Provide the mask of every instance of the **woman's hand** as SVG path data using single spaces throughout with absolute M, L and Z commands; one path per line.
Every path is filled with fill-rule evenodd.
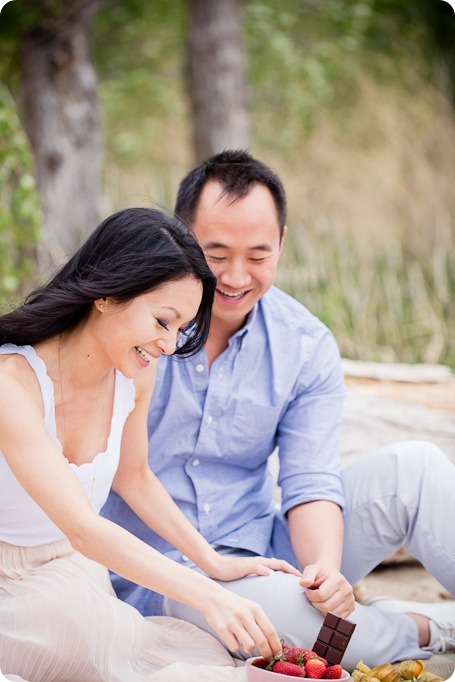
M 305 588 L 305 593 L 308 599 L 316 609 L 325 614 L 330 611 L 346 619 L 354 610 L 355 606 L 355 600 L 352 587 L 346 579 L 339 571 L 332 569 L 326 569 L 322 566 L 318 564 L 310 564 L 305 567 L 300 581 L 300 585 Z
M 272 558 L 266 558 L 261 556 L 243 557 L 234 557 L 217 554 L 208 572 L 211 578 L 223 581 L 229 581 L 236 580 L 251 574 L 262 576 L 268 575 L 273 571 L 280 571 L 302 577 L 302 573 L 286 561 Z
M 211 595 L 200 610 L 214 630 L 219 634 L 229 649 L 234 652 L 241 648 L 247 653 L 251 653 L 256 646 L 263 657 L 268 658 L 275 655 L 281 655 L 282 645 L 277 633 L 260 605 L 250 600 L 244 598 L 221 587 L 215 596 Z

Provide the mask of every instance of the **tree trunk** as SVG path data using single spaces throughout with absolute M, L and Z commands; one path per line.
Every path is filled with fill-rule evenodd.
M 38 183 L 44 216 L 43 237 L 38 256 L 41 271 L 47 273 L 54 270 L 69 256 L 99 221 L 101 146 L 100 117 L 97 95 L 95 71 L 90 60 L 89 32 L 92 18 L 97 6 L 97 0 L 68 0 L 56 3 L 51 0 L 43 0 L 37 22 L 23 34 L 21 45 L 21 66 L 22 70 L 24 123 L 36 160 Z
M 189 0 L 188 53 L 188 88 L 193 117 L 195 150 L 197 161 L 201 162 L 213 154 L 228 148 L 246 148 L 249 144 L 249 124 L 246 110 L 245 57 L 242 36 L 240 0 Z

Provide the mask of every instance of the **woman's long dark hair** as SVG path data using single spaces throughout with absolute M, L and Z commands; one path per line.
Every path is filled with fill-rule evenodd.
M 201 282 L 203 289 L 202 300 L 195 319 L 195 324 L 185 341 L 176 351 L 177 356 L 195 354 L 203 345 L 207 337 L 216 282 L 195 239 L 179 221 L 157 210 L 145 208 L 129 208 L 116 213 L 104 220 L 70 259 L 47 284 L 32 291 L 21 306 L 0 317 L 0 344 L 9 343 L 20 345 L 33 344 L 73 329 L 87 317 L 94 301 L 109 296 L 119 303 L 125 303 L 166 283 L 192 276 Z

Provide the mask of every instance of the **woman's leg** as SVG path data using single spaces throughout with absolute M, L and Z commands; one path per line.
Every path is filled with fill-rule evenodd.
M 188 623 L 161 617 L 143 618 L 138 611 L 115 596 L 106 569 L 74 551 L 66 540 L 37 548 L 14 547 L 0 542 L 0 667 L 3 673 L 36 682 L 143 682 L 150 680 L 170 680 L 190 682 L 240 681 L 241 675 L 237 674 L 234 662 L 217 640 Z

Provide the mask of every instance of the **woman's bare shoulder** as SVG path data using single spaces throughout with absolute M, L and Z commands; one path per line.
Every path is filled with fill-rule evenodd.
M 0 355 L 0 383 L 2 387 L 2 392 L 14 387 L 24 389 L 41 400 L 41 396 L 38 379 L 34 371 L 27 360 L 24 356 L 16 353 Z

